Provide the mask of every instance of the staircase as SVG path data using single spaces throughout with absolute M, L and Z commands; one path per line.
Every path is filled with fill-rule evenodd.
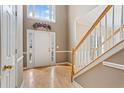
M 72 82 L 76 78 L 88 71 L 94 67 L 100 65 L 98 64 L 104 63 L 101 65 L 105 66 L 110 67 L 117 69 L 124 70 L 124 64 L 120 64 L 108 62 L 106 60 L 123 50 L 124 50 L 124 7 L 122 6 L 116 6 L 108 5 L 105 9 L 93 24 L 89 30 L 87 32 L 84 37 L 82 37 L 75 47 L 72 50 Z

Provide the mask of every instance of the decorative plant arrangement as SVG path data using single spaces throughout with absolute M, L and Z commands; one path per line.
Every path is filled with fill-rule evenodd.
M 43 23 L 35 23 L 34 25 L 33 23 L 33 28 L 37 30 L 48 31 L 52 30 L 51 29 L 51 26 L 49 24 Z

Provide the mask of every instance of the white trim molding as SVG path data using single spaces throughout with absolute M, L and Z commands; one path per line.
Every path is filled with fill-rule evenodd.
M 72 51 L 56 51 L 56 53 L 72 53 Z
M 18 62 L 23 59 L 24 56 L 22 56 L 18 58 L 17 61 Z
M 26 53 L 28 52 L 23 52 L 24 55 L 28 54 Z
M 110 67 L 121 70 L 124 70 L 124 65 L 119 64 L 110 62 L 105 62 L 107 61 L 103 62 L 103 65 L 106 66 Z
M 56 65 L 64 65 L 65 64 L 72 65 L 72 63 L 68 62 L 58 62 L 60 63 L 56 63 Z
M 74 80 L 73 83 L 72 83 L 75 88 L 83 88 L 81 85 Z

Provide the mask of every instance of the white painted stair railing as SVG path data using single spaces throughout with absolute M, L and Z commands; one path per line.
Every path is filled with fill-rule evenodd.
M 103 59 L 96 63 L 94 63 L 96 60 L 102 58 L 103 55 L 107 53 L 111 50 L 116 47 L 122 42 L 124 42 L 124 11 L 124 7 L 120 5 L 121 6 L 116 5 L 114 6 L 108 5 L 106 8 L 95 22 L 86 34 L 80 41 L 76 46 L 76 47 L 72 49 L 72 81 L 75 77 L 79 76 L 79 74 L 82 70 L 87 69 L 81 73 L 88 71 L 87 66 L 91 67 L 88 69 L 90 69 L 96 65 L 100 62 L 102 62 L 106 59 Z M 88 66 L 91 65 L 91 64 L 95 64 L 93 65 L 94 66 Z M 122 44 L 123 48 L 124 48 L 124 47 Z

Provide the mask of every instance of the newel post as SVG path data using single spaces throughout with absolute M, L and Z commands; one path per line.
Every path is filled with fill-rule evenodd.
M 71 82 L 73 82 L 74 70 L 74 62 L 75 52 L 73 47 L 72 49 L 72 55 L 71 53 L 72 57 L 72 69 L 71 78 Z

